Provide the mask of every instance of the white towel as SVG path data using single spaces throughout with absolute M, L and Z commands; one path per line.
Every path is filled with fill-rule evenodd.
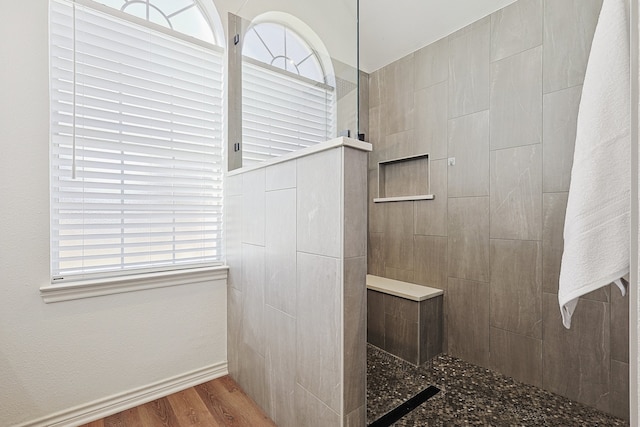
M 604 0 L 594 37 L 587 67 L 579 110 L 575 148 L 564 230 L 564 245 L 559 284 L 558 298 L 564 326 L 570 328 L 572 316 L 579 297 L 613 282 L 617 283 L 624 296 L 626 290 L 620 279 L 629 272 L 630 247 L 630 72 L 628 8 L 627 0 Z

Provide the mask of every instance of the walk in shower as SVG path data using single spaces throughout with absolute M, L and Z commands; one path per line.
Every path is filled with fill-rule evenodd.
M 616 289 L 602 289 L 581 298 L 571 329 L 564 329 L 556 300 L 578 109 L 587 63 L 602 1 L 519 0 L 480 15 L 433 40 L 419 41 L 413 53 L 401 52 L 379 69 L 358 70 L 358 2 L 262 2 L 248 0 L 228 16 L 228 152 L 229 174 L 226 186 L 229 330 L 229 372 L 279 425 L 465 425 L 628 425 L 629 415 L 629 301 Z M 370 289 L 368 306 L 365 274 L 434 289 L 435 321 L 426 322 L 420 305 L 396 300 L 379 289 Z M 432 328 L 442 328 L 428 339 L 439 354 L 409 361 L 403 342 L 420 350 Z M 393 420 L 384 417 L 417 395 L 423 398 Z M 392 28 L 378 28 L 380 39 Z
M 571 330 L 563 328 L 558 307 L 558 280 L 563 249 L 563 232 L 576 133 L 576 122 L 589 53 L 602 1 L 518 0 L 369 74 L 369 140 L 373 146 L 369 167 L 368 273 L 444 290 L 444 354 L 419 367 L 389 356 L 376 347 L 369 347 L 368 386 L 369 422 L 431 384 L 443 390 L 397 425 L 453 425 L 467 421 L 485 425 L 622 425 L 629 419 L 629 299 L 612 286 L 581 297 Z M 428 179 L 432 200 L 374 203 L 381 180 L 379 162 L 415 156 L 429 153 Z M 380 321 L 390 333 L 406 337 L 417 326 L 416 316 L 398 311 L 386 295 L 375 314 L 369 312 L 369 343 L 400 339 L 396 336 L 380 337 Z M 391 188 L 408 188 L 421 172 L 407 168 L 404 174 L 383 177 Z

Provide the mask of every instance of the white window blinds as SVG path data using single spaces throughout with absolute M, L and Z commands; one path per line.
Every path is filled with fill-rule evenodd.
M 55 281 L 154 270 L 182 268 L 219 262 L 222 256 L 222 54 L 219 48 L 158 32 L 118 15 L 68 2 L 51 1 L 50 20 L 51 137 L 51 235 L 52 273 Z
M 243 62 L 242 99 L 242 110 L 243 142 L 242 153 L 244 166 L 256 163 L 325 141 L 335 137 L 334 113 L 334 89 L 330 86 L 307 79 L 245 57 Z

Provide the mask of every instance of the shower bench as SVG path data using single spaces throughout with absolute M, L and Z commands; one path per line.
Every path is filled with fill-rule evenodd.
M 443 290 L 390 279 L 367 274 L 367 341 L 372 344 L 414 365 L 420 365 L 442 352 L 443 334 Z

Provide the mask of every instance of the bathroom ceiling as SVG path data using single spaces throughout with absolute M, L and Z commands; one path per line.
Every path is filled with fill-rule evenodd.
M 514 0 L 360 0 L 360 68 L 367 72 L 372 72 L 457 30 L 514 2 Z

